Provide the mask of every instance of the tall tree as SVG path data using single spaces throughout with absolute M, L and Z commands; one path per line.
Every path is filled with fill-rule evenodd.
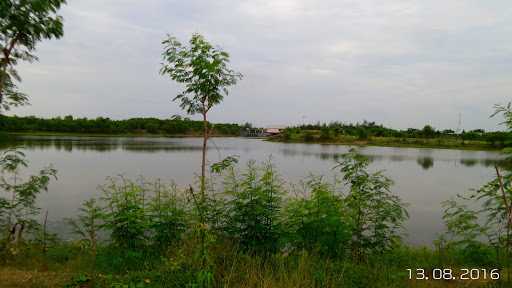
M 0 112 L 7 110 L 13 106 L 23 105 L 28 103 L 28 99 L 26 95 L 18 91 L 16 83 L 22 80 L 16 70 L 16 65 L 21 61 L 34 61 L 38 58 L 33 54 L 36 48 L 36 44 L 44 39 L 59 38 L 63 36 L 63 20 L 61 16 L 57 15 L 57 12 L 62 5 L 66 3 L 66 0 L 0 0 L 0 99 Z
M 184 84 L 184 90 L 175 97 L 172 101 L 179 101 L 181 108 L 191 115 L 198 114 L 202 114 L 203 124 L 203 140 L 201 170 L 201 202 L 205 202 L 205 183 L 206 163 L 207 143 L 210 131 L 207 117 L 208 113 L 212 107 L 220 103 L 224 97 L 228 95 L 228 87 L 236 84 L 238 80 L 242 78 L 241 74 L 229 68 L 229 54 L 221 49 L 213 46 L 202 36 L 194 33 L 189 41 L 188 45 L 184 45 L 175 38 L 170 36 L 161 43 L 164 45 L 163 62 L 160 72 L 162 75 L 166 75 L 176 82 Z

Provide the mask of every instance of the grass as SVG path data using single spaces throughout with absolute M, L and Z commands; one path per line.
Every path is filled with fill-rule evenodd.
M 36 270 L 31 270 L 18 268 L 6 267 L 2 267 L 0 270 L 0 282 L 3 288 L 33 287 L 64 287 L 64 286 L 72 276 L 72 274 L 61 271 L 48 271 L 44 272 Z
M 319 136 L 319 131 L 310 131 L 310 136 L 306 137 L 302 134 L 292 134 L 287 140 L 279 136 L 268 139 L 271 141 L 293 143 L 335 144 L 364 146 L 400 147 L 413 148 L 426 148 L 447 149 L 466 150 L 489 151 L 497 151 L 502 149 L 503 147 L 494 146 L 486 142 L 482 141 L 468 140 L 462 141 L 461 139 L 453 138 L 407 138 L 385 137 L 380 137 L 372 136 L 367 139 L 360 139 L 354 136 L 347 136 L 343 135 L 335 136 L 329 139 L 322 139 Z
M 341 259 L 330 259 L 308 251 L 283 252 L 265 256 L 240 252 L 236 245 L 229 242 L 220 241 L 209 251 L 213 263 L 214 287 L 281 287 L 285 288 L 308 287 L 370 287 L 374 288 L 385 287 L 419 287 L 507 287 L 503 282 L 483 279 L 475 280 L 409 280 L 407 268 L 449 268 L 468 267 L 458 263 L 440 264 L 436 251 L 426 248 L 397 247 L 394 251 L 372 258 L 366 263 L 357 264 Z M 165 251 L 159 251 L 151 257 L 140 258 L 132 263 L 127 263 L 127 258 L 110 246 L 103 246 L 98 255 L 95 272 L 90 269 L 93 262 L 86 250 L 78 251 L 75 243 L 62 243 L 49 248 L 47 255 L 26 251 L 20 255 L 3 258 L 0 270 L 0 279 L 1 287 L 92 287 L 92 278 L 97 287 L 198 287 L 188 285 L 194 282 L 198 267 L 194 255 L 197 248 L 195 241 L 186 241 Z M 16 257 L 13 262 L 9 257 Z

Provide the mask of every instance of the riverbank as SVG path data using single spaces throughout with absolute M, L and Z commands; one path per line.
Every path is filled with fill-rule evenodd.
M 202 137 L 204 136 L 200 133 L 174 134 L 168 134 L 140 133 L 121 133 L 117 134 L 113 133 L 86 133 L 60 132 L 36 131 L 25 131 L 21 132 L 4 132 L 0 133 L 4 137 L 0 137 L 0 141 L 10 136 L 57 136 L 88 137 L 135 137 L 158 138 L 162 137 L 173 138 L 193 138 Z M 214 133 L 208 137 L 240 137 L 235 135 L 230 134 L 226 134 Z
M 348 136 L 343 136 L 325 140 L 319 138 L 307 139 L 303 137 L 296 137 L 284 140 L 282 136 L 275 136 L 271 137 L 251 137 L 251 139 L 260 139 L 272 142 L 291 143 L 317 144 L 334 145 L 365 146 L 390 147 L 417 148 L 449 149 L 460 150 L 483 151 L 501 151 L 504 147 L 491 145 L 483 141 L 475 141 L 469 140 L 434 138 L 430 139 L 418 138 L 373 137 L 363 140 L 356 137 Z M 202 135 L 193 133 L 185 134 L 162 134 L 140 133 L 124 133 L 120 134 L 104 133 L 84 133 L 62 132 L 30 131 L 22 132 L 6 132 L 0 133 L 0 141 L 4 141 L 9 139 L 9 137 L 24 136 L 52 136 L 63 137 L 67 136 L 76 137 L 134 137 L 157 138 L 165 137 L 170 138 L 193 138 L 202 137 Z M 214 134 L 209 137 L 215 138 L 222 137 L 228 137 L 241 138 L 243 137 L 227 134 Z
M 75 118 L 71 116 L 47 118 L 41 118 L 33 116 L 24 116 L 24 117 L 0 115 L 0 131 L 11 132 L 41 133 L 78 133 L 83 135 L 92 134 L 122 135 L 126 134 L 145 135 L 202 135 L 204 122 L 176 116 L 170 119 L 148 118 L 133 118 L 121 120 L 117 120 L 101 117 L 92 119 L 82 118 Z M 219 135 L 239 136 L 242 127 L 234 123 L 209 123 L 212 134 Z
M 239 251 L 237 247 L 227 242 L 216 245 L 209 253 L 211 277 L 211 284 L 200 286 L 197 282 L 201 269 L 194 248 L 199 249 L 196 241 L 189 240 L 164 251 L 149 250 L 133 251 L 126 253 L 111 246 L 100 246 L 95 257 L 77 241 L 52 245 L 45 250 L 41 246 L 31 245 L 17 255 L 2 259 L 0 270 L 0 281 L 2 288 L 39 288 L 62 287 L 72 288 L 113 287 L 155 288 L 168 287 L 265 287 L 288 288 L 302 287 L 391 288 L 430 288 L 481 287 L 490 288 L 509 287 L 505 279 L 507 273 L 503 270 L 499 271 L 500 281 L 490 279 L 490 274 L 471 280 L 450 279 L 442 280 L 431 280 L 439 275 L 432 275 L 433 269 L 450 269 L 456 278 L 460 278 L 462 269 L 468 268 L 468 258 L 462 251 L 449 250 L 442 253 L 426 248 L 413 248 L 398 246 L 393 250 L 369 259 L 369 263 L 357 263 L 344 259 L 331 259 L 313 252 L 303 251 L 277 253 L 264 256 Z M 409 279 L 408 269 L 424 269 L 429 280 Z M 483 266 L 479 263 L 478 268 L 489 273 L 494 267 Z
M 370 137 L 367 139 L 361 139 L 357 137 L 349 136 L 339 136 L 328 139 L 323 139 L 319 136 L 296 134 L 291 137 L 284 137 L 280 135 L 268 138 L 268 141 L 276 142 L 289 143 L 322 144 L 364 146 L 396 147 L 411 148 L 422 148 L 445 149 L 463 150 L 484 151 L 499 151 L 503 149 L 503 146 L 492 145 L 484 141 L 466 140 L 462 140 L 454 138 L 407 138 L 385 137 Z
M 111 177 L 97 189 L 102 193 L 92 196 L 65 219 L 74 235 L 62 235 L 60 240 L 42 214 L 22 220 L 34 223 L 18 235 L 19 241 L 5 241 L 12 238 L 9 229 L 0 229 L 7 235 L 0 235 L 0 283 L 5 287 L 129 288 L 184 287 L 210 288 L 219 287 L 310 287 L 343 288 L 483 287 L 488 288 L 511 287 L 505 280 L 510 262 L 504 253 L 505 247 L 472 240 L 459 242 L 460 235 L 450 230 L 437 237 L 433 245 L 412 245 L 402 239 L 406 234 L 417 233 L 404 227 L 411 214 L 406 203 L 390 189 L 393 181 L 378 170 L 369 170 L 370 160 L 352 151 L 341 156 L 339 170 L 343 182 L 331 183 L 318 176 L 305 178 L 300 191 L 287 185 L 271 162 L 249 163 L 245 169 L 228 160 L 212 164 L 208 180 L 208 195 L 203 206 L 196 202 L 200 189 L 193 185 L 178 186 L 174 183 L 140 178 L 133 180 L 123 176 Z M 81 181 L 91 173 L 89 167 L 107 167 L 90 153 L 86 154 L 95 166 L 80 162 L 87 172 L 74 177 L 67 174 L 56 182 L 69 178 L 72 184 L 66 185 L 65 194 L 77 198 Z M 55 208 L 33 206 L 30 211 L 56 213 Z M 476 274 L 463 280 L 463 269 L 474 269 Z M 177 166 L 181 172 L 185 166 L 175 161 L 171 166 L 166 158 L 166 167 Z M 52 206 L 60 209 L 73 203 L 64 201 Z M 160 167 L 157 162 L 160 157 L 151 157 L 151 167 Z M 144 168 L 139 157 L 134 166 Z M 60 170 L 68 172 L 73 170 L 59 165 Z M 417 279 L 423 275 L 430 277 L 429 281 Z M 101 158 L 112 162 L 112 158 L 102 154 Z M 13 179 L 7 170 L 4 179 Z M 56 186 L 52 186 L 50 193 L 55 193 Z M 415 269 L 424 269 L 418 276 Z M 444 221 L 459 221 L 449 217 Z M 450 196 L 442 193 L 445 200 Z

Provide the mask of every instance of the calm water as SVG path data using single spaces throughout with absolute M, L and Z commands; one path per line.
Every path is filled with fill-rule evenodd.
M 22 145 L 30 164 L 30 170 L 35 171 L 51 163 L 58 171 L 58 180 L 51 183 L 49 193 L 43 193 L 40 199 L 40 207 L 49 211 L 49 219 L 53 229 L 63 232 L 62 219 L 73 215 L 82 202 L 98 194 L 97 186 L 105 182 L 105 177 L 123 174 L 130 177 L 142 176 L 172 180 L 179 184 L 185 185 L 191 182 L 194 174 L 199 172 L 201 148 L 201 138 L 133 138 L 111 137 L 33 137 L 25 136 L 20 138 L 17 145 Z M 406 224 L 407 241 L 414 244 L 430 244 L 443 229 L 441 202 L 455 195 L 480 186 L 493 177 L 493 165 L 501 158 L 497 152 L 467 151 L 435 149 L 365 147 L 359 151 L 372 159 L 371 169 L 378 170 L 384 169 L 387 176 L 394 180 L 393 191 L 409 204 L 410 219 Z M 234 138 L 215 138 L 209 141 L 209 162 L 216 162 L 230 155 L 239 155 L 241 164 L 251 159 L 264 160 L 270 156 L 285 180 L 290 183 L 297 182 L 312 173 L 327 175 L 326 179 L 333 179 L 336 154 L 347 152 L 350 147 L 338 145 L 296 144 L 272 143 L 256 139 Z

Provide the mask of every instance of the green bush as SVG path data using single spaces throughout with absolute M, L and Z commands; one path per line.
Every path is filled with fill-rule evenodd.
M 160 181 L 158 181 L 152 185 L 154 185 L 154 194 L 150 200 L 148 210 L 148 219 L 149 223 L 148 228 L 151 232 L 151 240 L 154 246 L 158 249 L 164 249 L 171 246 L 180 240 L 181 236 L 185 231 L 188 225 L 187 214 L 183 200 L 178 194 L 178 190 L 175 185 L 168 186 L 162 185 Z
M 237 175 L 233 169 L 230 169 L 224 183 L 225 189 L 225 193 L 228 197 L 227 208 L 228 210 L 226 230 L 227 234 L 238 241 L 242 247 L 248 250 L 268 253 L 276 250 L 281 233 L 281 229 L 278 216 L 281 208 L 282 196 L 284 192 L 281 181 L 274 168 L 270 162 L 265 163 L 262 167 L 258 167 L 254 162 L 250 162 L 242 175 Z
M 376 253 L 381 253 L 391 248 L 391 246 L 399 241 L 399 234 L 403 222 L 408 218 L 408 214 L 400 198 L 392 193 L 390 189 L 393 182 L 384 175 L 382 171 L 368 173 L 369 159 L 357 153 L 353 149 L 348 153 L 344 154 L 339 162 L 338 167 L 343 175 L 342 181 L 347 189 L 344 199 L 344 204 L 347 209 L 347 214 L 351 223 L 351 244 L 350 242 L 352 256 L 355 261 L 360 261 L 365 259 L 369 254 Z
M 334 194 L 334 189 L 322 181 L 322 177 L 313 177 L 307 182 L 308 192 L 308 196 L 301 198 L 291 200 L 287 205 L 285 214 L 283 217 L 286 227 L 286 242 L 291 243 L 294 248 L 305 249 L 312 251 L 317 251 L 321 254 L 333 257 L 340 257 L 344 256 L 351 236 L 350 231 L 349 220 L 345 217 L 343 201 L 340 196 Z
M 127 249 L 127 251 L 134 251 L 145 248 L 148 243 L 147 232 L 149 228 L 149 224 L 145 209 L 146 202 L 146 191 L 142 185 L 139 185 L 132 181 L 122 178 L 119 184 L 115 178 L 110 178 L 110 183 L 102 187 L 104 194 L 103 199 L 106 205 L 104 215 L 105 228 L 111 232 L 110 236 L 113 244 L 120 249 Z

